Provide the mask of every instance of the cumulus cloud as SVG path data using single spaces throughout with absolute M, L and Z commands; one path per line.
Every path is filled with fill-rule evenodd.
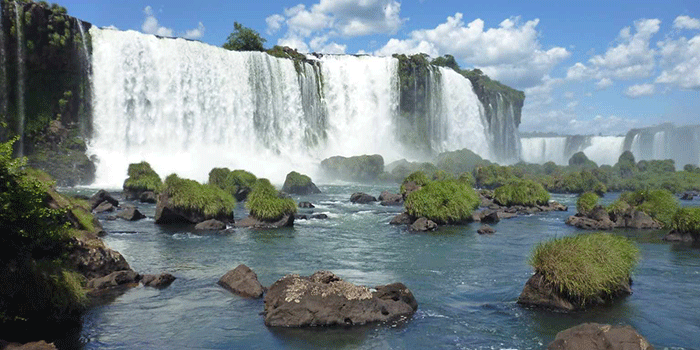
M 618 135 L 626 133 L 629 129 L 640 125 L 639 120 L 632 118 L 625 118 L 614 115 L 605 116 L 596 114 L 593 118 L 580 116 L 570 108 L 566 109 L 560 109 L 548 110 L 537 114 L 535 117 L 527 119 L 523 118 L 523 122 L 520 127 L 521 131 L 530 132 L 550 132 L 560 134 L 591 134 Z
M 700 19 L 692 18 L 688 16 L 682 15 L 684 16 L 678 16 L 674 21 L 674 25 L 673 23 L 674 28 L 679 29 L 700 29 Z
M 602 78 L 595 84 L 597 90 L 604 90 L 613 85 L 613 81 L 611 79 L 607 78 Z
M 341 37 L 347 38 L 375 34 L 395 34 L 407 19 L 400 17 L 400 2 L 393 0 L 320 0 L 319 2 L 308 7 L 303 4 L 299 4 L 283 11 L 283 15 L 275 14 L 266 19 L 268 33 L 276 33 L 286 24 L 287 31 L 283 37 L 277 41 L 279 45 L 295 44 L 294 48 L 301 50 L 315 47 L 306 41 L 315 38 Z M 345 46 L 336 43 L 326 48 L 330 50 L 338 50 Z M 320 48 L 325 49 L 326 45 Z
M 476 19 L 465 25 L 462 13 L 457 13 L 453 16 L 449 16 L 446 21 L 431 29 L 415 30 L 409 34 L 409 38 L 404 40 L 392 39 L 374 54 L 383 55 L 402 53 L 411 54 L 422 52 L 434 56 L 450 54 L 479 68 L 491 77 L 520 88 L 532 87 L 540 83 L 543 77 L 557 65 L 570 56 L 570 52 L 562 47 L 542 48 L 538 38 L 539 33 L 536 28 L 539 23 L 539 19 L 522 22 L 518 16 L 506 19 L 494 28 L 485 28 L 484 20 Z
M 652 84 L 636 84 L 629 87 L 625 89 L 624 94 L 631 98 L 636 98 L 644 96 L 649 96 L 655 94 L 655 86 Z
M 176 36 L 173 29 L 161 25 L 155 15 L 151 6 L 146 6 L 143 11 L 145 17 L 141 27 L 142 32 L 161 36 L 170 37 L 178 36 L 190 39 L 199 39 L 204 35 L 205 27 L 202 22 L 199 22 L 197 27 L 192 29 L 186 30 Z
M 660 63 L 662 70 L 655 83 L 670 84 L 686 89 L 700 90 L 700 33 L 690 39 L 682 37 L 676 39 L 672 38 L 668 38 L 656 44 L 659 48 L 661 58 Z

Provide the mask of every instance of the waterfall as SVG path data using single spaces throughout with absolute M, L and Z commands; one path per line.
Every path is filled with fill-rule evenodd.
M 571 135 L 569 136 L 543 137 L 525 137 L 521 139 L 522 146 L 521 157 L 524 162 L 542 164 L 551 161 L 559 165 L 568 165 L 568 161 L 573 154 L 582 151 L 591 160 L 595 162 L 599 165 L 614 165 L 623 151 L 623 145 L 625 138 L 618 136 L 589 136 Z
M 90 109 L 92 104 L 92 93 L 90 84 L 84 84 L 84 91 L 82 91 L 81 102 L 83 107 L 82 111 L 84 115 L 80 118 L 80 122 L 79 126 L 81 135 L 85 137 L 90 136 L 92 128 L 92 121 L 90 117 L 91 113 Z M 92 64 L 89 50 L 87 44 L 88 37 L 86 35 L 82 21 L 76 19 L 77 25 L 81 36 L 80 59 L 84 74 L 84 81 L 88 81 L 92 73 Z
M 623 152 L 624 137 L 616 136 L 593 136 L 590 141 L 590 145 L 582 150 L 587 157 L 599 165 L 612 165 L 616 164 L 620 156 Z
M 568 165 L 568 158 L 565 154 L 564 151 L 566 147 L 566 137 L 528 137 L 521 139 L 522 148 L 521 151 L 521 159 L 525 162 L 529 163 L 542 164 L 551 161 L 559 165 Z
M 18 2 L 14 2 L 15 6 L 15 27 L 17 38 L 17 120 L 16 131 L 19 136 L 18 153 L 19 157 L 24 155 L 24 130 L 25 118 L 24 87 L 25 82 L 24 80 L 25 74 L 24 55 L 23 48 L 24 44 L 23 35 L 23 7 Z
M 636 160 L 654 160 L 673 159 L 677 169 L 682 169 L 684 165 L 689 164 L 700 165 L 700 125 L 693 125 L 677 127 L 671 124 L 663 124 L 661 125 L 640 129 L 634 129 L 629 131 L 626 137 L 625 147 L 632 152 Z

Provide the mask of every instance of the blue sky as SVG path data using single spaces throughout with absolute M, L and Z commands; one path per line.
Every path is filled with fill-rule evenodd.
M 360 0 L 268 1 L 236 0 L 199 1 L 161 0 L 137 1 L 90 1 L 68 0 L 58 2 L 67 8 L 70 14 L 99 26 L 114 26 L 120 29 L 194 38 L 213 45 L 222 45 L 236 21 L 256 30 L 267 39 L 266 46 L 284 44 L 304 51 L 381 54 L 426 52 L 432 56 L 453 54 L 463 68 L 478 67 L 494 78 L 527 93 L 520 131 L 621 135 L 631 128 L 648 126 L 670 121 L 680 125 L 700 123 L 700 1 L 508 1 Z

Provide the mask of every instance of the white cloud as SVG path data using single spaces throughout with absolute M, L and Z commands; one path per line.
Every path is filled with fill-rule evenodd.
M 527 119 L 523 117 L 523 122 L 520 127 L 521 131 L 530 132 L 551 132 L 559 134 L 592 134 L 615 135 L 624 134 L 631 128 L 640 125 L 639 120 L 631 118 L 625 118 L 614 115 L 606 116 L 596 115 L 592 118 L 579 116 L 571 108 L 544 111 L 535 115 L 529 115 Z
M 384 55 L 399 53 L 412 54 L 422 52 L 435 56 L 450 54 L 479 68 L 493 78 L 520 88 L 532 87 L 540 83 L 543 77 L 550 72 L 552 68 L 570 56 L 570 52 L 561 46 L 543 50 L 539 41 L 537 27 L 539 19 L 522 22 L 519 17 L 508 18 L 501 22 L 498 27 L 485 29 L 484 20 L 476 19 L 466 25 L 463 19 L 463 14 L 457 13 L 453 16 L 449 16 L 446 21 L 431 29 L 415 30 L 409 34 L 409 38 L 404 40 L 392 39 L 383 47 L 374 53 Z
M 267 26 L 267 31 L 266 29 L 267 34 L 272 35 L 274 34 L 281 29 L 282 24 L 285 20 L 284 16 L 278 14 L 274 14 L 270 16 L 269 16 L 265 19 Z
M 192 29 L 187 30 L 177 35 L 175 35 L 174 29 L 163 26 L 161 26 L 158 20 L 155 16 L 154 12 L 151 6 L 146 6 L 143 11 L 145 17 L 141 27 L 142 32 L 166 37 L 171 37 L 178 36 L 190 39 L 200 39 L 204 34 L 205 28 L 202 22 L 199 22 L 197 27 Z
M 649 96 L 655 94 L 655 86 L 652 84 L 638 84 L 627 87 L 624 92 L 625 95 L 631 98 L 636 98 L 644 96 Z
M 310 48 L 315 52 L 330 54 L 345 54 L 347 47 L 347 45 L 342 45 L 335 42 L 328 43 L 329 38 L 328 34 L 324 36 L 321 36 L 312 38 L 309 44 Z
M 660 50 L 662 71 L 656 80 L 656 83 L 672 84 L 685 89 L 689 89 L 700 90 L 700 34 L 690 39 L 683 37 L 676 39 L 669 38 L 657 44 Z
M 302 38 L 292 34 L 288 34 L 288 35 L 282 38 L 278 39 L 278 45 L 282 46 L 286 46 L 297 50 L 300 52 L 310 52 L 309 47 Z
M 566 97 L 568 99 L 573 99 L 575 96 L 573 92 L 569 91 L 568 91 L 564 93 L 564 97 Z
M 609 78 L 602 78 L 595 84 L 597 90 L 604 90 L 613 85 L 613 81 Z
M 678 16 L 674 21 L 674 25 L 673 23 L 674 28 L 679 29 L 700 29 L 700 19 L 692 18 L 688 16 L 682 15 L 683 16 Z

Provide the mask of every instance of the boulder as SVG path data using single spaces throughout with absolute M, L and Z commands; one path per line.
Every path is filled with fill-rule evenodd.
M 295 214 L 285 214 L 282 218 L 277 221 L 271 222 L 260 220 L 254 217 L 249 215 L 249 216 L 235 223 L 235 227 L 247 228 L 260 229 L 273 229 L 285 227 L 292 227 L 295 219 Z
M 304 201 L 305 202 L 299 202 L 298 205 L 299 208 L 315 208 L 315 207 L 312 203 Z
M 420 190 L 422 187 L 418 185 L 415 181 L 409 181 L 403 184 L 403 199 L 405 200 L 410 193 Z
M 342 280 L 331 272 L 327 271 L 319 271 L 310 276 L 288 275 L 275 282 L 269 289 L 265 298 L 264 318 L 266 326 L 280 327 L 330 326 L 335 325 L 360 325 L 372 322 L 392 321 L 411 316 L 417 309 L 417 302 L 408 288 L 401 283 L 397 283 L 376 287 L 374 292 L 364 286 L 358 286 Z
M 142 275 L 140 282 L 145 286 L 151 287 L 159 289 L 165 288 L 172 284 L 176 277 L 168 273 L 162 273 L 157 275 L 150 274 Z
M 365 182 L 372 181 L 376 181 L 384 171 L 384 161 L 382 155 L 360 155 L 362 156 L 347 157 L 337 156 L 325 159 L 320 164 L 321 169 L 327 177 L 351 181 Z
M 98 213 L 113 212 L 116 208 L 113 204 L 108 201 L 103 201 L 103 202 L 96 206 L 93 210 L 94 213 Z
M 568 299 L 568 297 L 560 292 L 557 286 L 547 282 L 542 274 L 536 272 L 527 282 L 517 301 L 519 304 L 524 305 L 564 311 L 575 311 L 586 307 L 604 303 L 609 300 L 614 298 L 626 296 L 632 294 L 631 285 L 631 280 L 621 282 L 619 286 L 609 295 L 599 295 L 598 297 L 587 300 L 585 306 Z
M 138 283 L 140 278 L 139 274 L 132 270 L 124 270 L 122 271 L 117 271 L 113 272 L 106 276 L 92 279 L 88 282 L 87 287 L 94 290 L 100 290 Z
M 117 217 L 128 221 L 137 221 L 147 217 L 141 213 L 137 208 L 133 207 L 129 207 L 117 213 Z
M 308 176 L 292 171 L 287 175 L 284 183 L 282 189 L 282 191 L 287 193 L 299 195 L 304 195 L 321 193 L 320 189 L 316 186 Z
M 323 213 L 319 213 L 321 214 L 314 214 L 310 216 L 310 219 L 328 219 L 328 215 Z
M 610 230 L 618 226 L 617 224 L 608 218 L 599 221 L 589 217 L 584 216 L 579 213 L 574 216 L 570 216 L 566 221 L 566 224 L 572 226 L 588 230 Z
M 638 333 L 630 326 L 615 326 L 592 323 L 586 323 L 570 328 L 558 333 L 554 341 L 549 344 L 547 350 L 652 350 L 654 349 L 645 338 Z
M 119 206 L 119 202 L 106 191 L 104 190 L 100 190 L 92 196 L 88 201 L 91 207 L 91 210 L 93 210 L 99 205 L 103 202 L 106 201 L 110 203 L 115 207 Z
M 264 292 L 264 288 L 258 280 L 255 272 L 245 265 L 241 264 L 221 277 L 218 283 L 220 285 L 233 293 L 246 298 L 261 298 Z
M 633 210 L 629 216 L 625 216 L 625 227 L 633 228 L 638 229 L 662 229 L 662 224 L 655 220 L 645 213 L 637 210 Z
M 694 242 L 694 240 L 693 236 L 689 233 L 684 233 L 680 232 L 673 230 L 675 231 L 672 231 L 662 238 L 662 240 L 669 242 L 688 242 L 686 243 Z
M 487 210 L 482 211 L 480 215 L 479 221 L 486 224 L 494 224 L 499 222 L 500 220 L 498 213 L 498 211 L 489 209 L 485 209 Z
M 5 350 L 55 350 L 58 348 L 52 343 L 47 343 L 43 340 L 41 341 L 31 342 L 23 344 L 15 343 L 11 343 L 1 340 L 0 341 L 0 349 Z
M 361 204 L 365 204 L 373 202 L 376 202 L 377 200 L 376 198 L 368 194 L 360 192 L 357 192 L 352 194 L 350 200 L 352 203 Z
M 170 202 L 167 192 L 159 194 L 156 208 L 155 219 L 156 224 L 189 223 L 195 224 L 210 219 L 215 219 L 224 222 L 234 222 L 232 212 L 225 214 L 217 215 L 213 217 L 206 215 L 202 212 L 185 208 L 177 207 Z
M 222 230 L 226 228 L 226 224 L 220 221 L 214 219 L 210 219 L 199 223 L 195 226 L 195 230 L 202 231 L 213 231 Z
M 378 198 L 381 203 L 382 206 L 398 206 L 402 205 L 404 200 L 402 195 L 398 194 L 391 193 L 387 191 L 383 191 Z
M 143 191 L 139 196 L 139 201 L 143 203 L 149 203 L 153 204 L 157 203 L 157 195 L 152 191 Z
M 68 259 L 70 266 L 83 275 L 88 279 L 92 279 L 105 276 L 116 271 L 131 270 L 129 265 L 120 253 L 100 245 L 87 244 L 84 240 L 74 239 L 71 240 L 71 250 L 68 255 Z
M 412 216 L 405 212 L 396 216 L 391 220 L 390 224 L 395 225 L 408 225 L 412 224 L 415 220 Z
M 486 224 L 483 225 L 476 231 L 480 234 L 493 234 L 497 231 L 490 226 Z
M 433 231 L 437 229 L 438 225 L 434 222 L 430 220 L 423 217 L 421 217 L 411 224 L 410 229 L 413 231 L 425 232 L 429 231 Z

